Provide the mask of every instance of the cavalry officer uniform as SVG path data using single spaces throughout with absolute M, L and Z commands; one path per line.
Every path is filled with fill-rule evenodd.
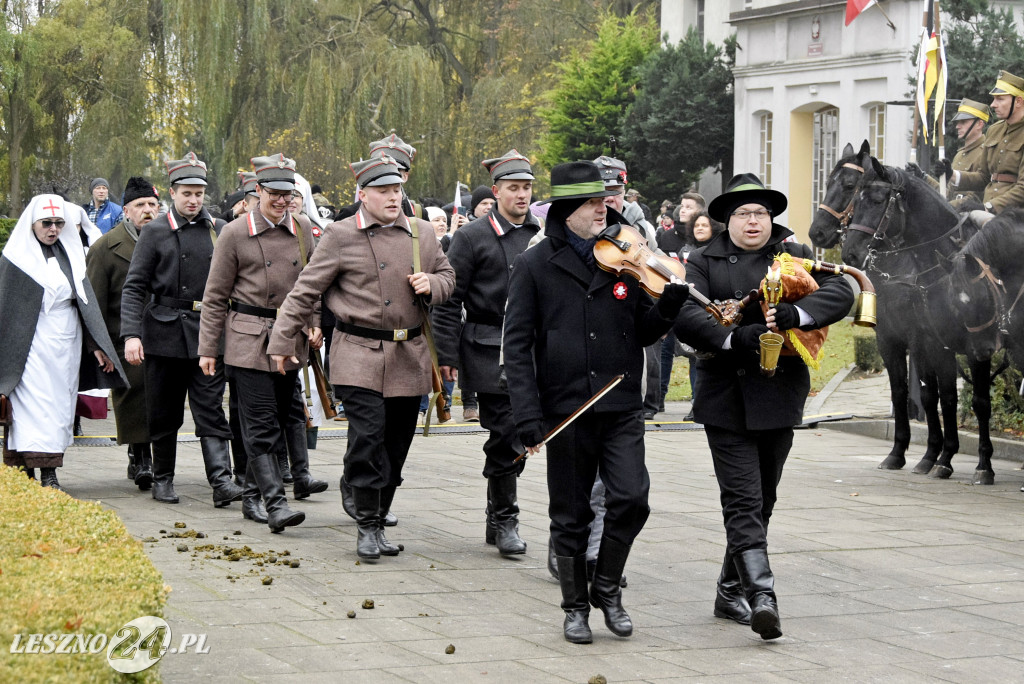
M 277 464 L 286 443 L 292 454 L 295 499 L 302 499 L 327 489 L 327 483 L 313 478 L 309 473 L 303 406 L 293 404 L 299 369 L 308 359 L 308 348 L 304 338 L 300 339 L 293 353 L 299 363 L 287 362 L 285 374 L 278 373 L 266 351 L 278 309 L 307 261 L 314 244 L 310 221 L 305 216 L 290 214 L 286 208 L 278 221 L 268 217 L 261 197 L 261 206 L 226 225 L 216 246 L 203 301 L 199 346 L 200 356 L 214 361 L 223 336 L 226 373 L 238 402 L 242 432 L 248 457 L 243 515 L 248 518 L 261 518 L 257 505 L 260 493 L 266 502 L 267 521 L 273 532 L 303 522 L 305 513 L 289 510 L 283 492 L 283 485 Z M 261 188 L 284 192 L 294 191 L 295 162 L 280 155 L 252 159 Z M 306 322 L 305 329 L 320 327 L 317 306 Z
M 232 436 L 222 407 L 225 379 L 222 368 L 209 378 L 200 371 L 198 350 L 201 301 L 206 284 L 216 236 L 225 222 L 213 219 L 204 207 L 190 220 L 184 218 L 173 205 L 167 213 L 148 223 L 139 238 L 122 292 L 121 339 L 141 338 L 145 356 L 148 421 L 152 444 L 154 477 L 153 498 L 164 503 L 178 503 L 173 486 L 177 433 L 182 424 L 186 393 L 201 445 L 208 480 L 213 489 L 214 506 L 221 507 L 241 498 L 242 489 L 232 482 L 228 441 Z M 182 160 L 167 162 L 171 186 L 193 187 L 206 185 L 206 165 L 191 152 Z
M 1017 98 L 1024 98 L 1024 79 L 1005 71 L 1001 71 L 995 87 L 989 94 L 996 96 L 1007 95 L 1013 98 L 1007 118 L 990 126 L 981 145 L 983 152 L 983 162 L 978 170 L 953 173 L 953 183 L 957 191 L 972 190 L 982 193 L 986 209 L 997 214 L 1010 207 L 1024 207 L 1024 118 L 1010 124 L 1007 119 L 1019 117 L 1021 101 Z
M 600 200 L 613 192 L 605 190 L 598 167 L 589 161 L 556 165 L 551 171 L 551 204 L 545 228 L 546 239 L 517 257 L 511 277 L 503 331 L 503 353 L 514 418 L 521 442 L 535 452 L 545 435 L 620 373 L 625 379 L 547 444 L 550 528 L 565 612 L 564 637 L 573 643 L 590 643 L 592 637 L 588 622 L 590 602 L 604 611 L 606 625 L 619 636 L 632 634 L 632 622 L 621 606 L 620 580 L 631 545 L 649 516 L 648 495 L 650 483 L 644 460 L 641 378 L 644 371 L 644 348 L 666 334 L 688 293 L 686 285 L 669 284 L 657 305 L 635 280 L 600 270 L 594 262 L 594 243 L 605 225 L 623 223 L 624 219 Z M 598 470 L 606 487 L 606 517 L 592 586 L 588 598 L 586 560 L 589 527 L 593 519 L 590 497 Z
M 740 326 L 725 328 L 710 320 L 702 306 L 690 300 L 683 308 L 675 329 L 679 339 L 702 351 L 715 353 L 715 358 L 696 360 L 697 394 L 694 404 L 696 422 L 704 424 L 720 488 L 727 543 L 714 614 L 748 624 L 754 607 L 753 629 L 766 639 L 781 636 L 771 571 L 768 564 L 766 533 L 783 467 L 793 441 L 793 426 L 799 424 L 810 387 L 808 368 L 799 356 L 781 356 L 774 377 L 765 377 L 759 370 L 758 335 L 769 331 L 760 307 L 746 307 Z M 708 212 L 712 219 L 728 223 L 730 228 L 688 255 L 687 277 L 692 286 L 712 300 L 738 298 L 758 286 L 777 254 L 784 252 L 802 258 L 813 258 L 809 246 L 783 241 L 794 233 L 769 219 L 786 209 L 787 201 L 782 193 L 766 189 L 753 173 L 734 176 L 726 192 L 710 204 Z M 852 289 L 840 275 L 815 274 L 820 289 L 792 304 L 779 304 L 795 318 L 789 326 L 779 317 L 778 328 L 817 329 L 843 319 L 853 304 Z M 736 243 L 743 239 L 744 222 L 741 216 L 732 216 L 737 207 L 752 207 L 769 212 L 763 217 L 747 215 L 746 221 L 756 217 L 762 228 L 763 245 L 744 248 Z M 736 227 L 740 237 L 730 235 Z
M 969 141 L 957 152 L 951 163 L 952 171 L 958 171 L 962 174 L 979 172 L 985 162 L 985 148 L 983 147 L 984 135 L 980 134 Z M 957 114 L 952 117 L 953 122 L 964 120 L 972 120 L 972 128 L 978 127 L 979 133 L 989 120 L 990 116 L 989 108 L 984 104 L 968 99 L 963 99 L 958 108 Z M 970 191 L 958 192 L 957 188 L 951 187 L 949 193 L 953 199 L 950 201 L 981 201 L 981 197 L 978 192 Z
M 331 351 L 330 377 L 343 403 L 349 423 L 344 480 L 351 486 L 359 532 L 357 551 L 363 559 L 398 554 L 399 548 L 389 543 L 383 533 L 383 520 L 402 481 L 402 471 L 416 426 L 420 397 L 432 389 L 428 344 L 421 334 L 423 313 L 409 279 L 414 272 L 413 246 L 419 250 L 419 262 L 429 284 L 429 304 L 440 304 L 451 294 L 455 277 L 429 223 L 400 214 L 386 225 L 369 212 L 364 197 L 399 191 L 394 187 L 402 182 L 399 167 L 388 155 L 352 165 L 364 204 L 351 218 L 329 224 L 310 262 L 281 307 L 267 351 L 272 355 L 292 356 L 320 294 L 338 322 Z
M 541 228 L 529 211 L 524 222 L 516 226 L 502 212 L 497 201 L 488 214 L 463 226 L 453 234 L 447 256 L 456 274 L 455 289 L 450 299 L 433 312 L 439 365 L 458 369 L 458 380 L 463 392 L 477 392 L 481 425 L 491 433 L 483 446 L 485 457 L 483 475 L 487 480 L 487 523 L 485 539 L 503 554 L 524 554 L 527 546 L 518 535 L 517 479 L 527 461 L 514 462 L 523 449 L 518 437 L 507 390 L 501 386 L 500 352 L 502 329 L 510 276 L 514 262 Z M 514 149 L 503 156 L 481 162 L 490 172 L 494 187 L 503 181 L 534 181 L 529 160 Z
M 93 244 L 86 256 L 87 272 L 111 339 L 115 341 L 118 356 L 130 386 L 110 391 L 116 420 L 117 443 L 129 445 L 129 460 L 128 475 L 141 490 L 150 489 L 153 478 L 145 385 L 145 371 L 143 366 L 134 366 L 127 363 L 124 356 L 124 343 L 120 338 L 122 292 L 141 228 L 132 223 L 125 212 L 121 221 Z M 132 176 L 126 186 L 123 199 L 125 207 L 141 198 L 159 198 L 156 188 L 146 179 Z

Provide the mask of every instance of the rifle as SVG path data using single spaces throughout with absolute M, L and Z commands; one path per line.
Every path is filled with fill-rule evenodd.
M 326 418 L 330 419 L 337 416 L 336 404 L 337 402 L 334 395 L 333 386 L 327 380 L 319 354 L 319 350 L 315 350 L 311 349 L 309 358 L 315 384 L 323 409 Z

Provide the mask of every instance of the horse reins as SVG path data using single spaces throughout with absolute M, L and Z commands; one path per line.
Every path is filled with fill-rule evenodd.
M 855 187 L 854 192 L 846 208 L 841 213 L 824 203 L 819 203 L 818 208 L 825 211 L 834 217 L 839 221 L 840 228 L 844 229 L 848 226 L 853 214 L 854 197 L 856 196 L 857 187 Z M 852 163 L 845 163 L 839 168 L 847 168 L 855 170 L 863 175 L 864 171 L 863 167 Z

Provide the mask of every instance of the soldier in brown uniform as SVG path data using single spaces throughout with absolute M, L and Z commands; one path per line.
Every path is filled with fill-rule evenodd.
M 444 255 L 429 223 L 402 214 L 402 178 L 399 166 L 389 155 L 351 165 L 359 187 L 360 208 L 353 216 L 330 224 L 309 264 L 280 309 L 268 350 L 281 370 L 295 351 L 308 317 L 321 293 L 338 323 L 331 351 L 330 375 L 345 408 L 349 424 L 344 481 L 352 486 L 358 532 L 357 553 L 362 559 L 398 554 L 400 549 L 385 538 L 382 523 L 402 479 L 402 470 L 415 429 L 420 397 L 431 390 L 430 358 L 427 342 L 421 334 L 423 311 L 420 299 L 433 306 L 447 300 L 454 287 L 455 273 Z
M 977 171 L 953 171 L 951 185 L 957 192 L 972 191 L 983 192 L 983 200 L 987 211 L 997 214 L 1008 208 L 1024 206 L 1024 79 L 1005 71 L 1001 71 L 995 87 L 990 93 L 993 97 L 992 110 L 1000 121 L 990 126 L 981 145 L 983 152 L 983 162 Z
M 305 216 L 291 214 L 287 209 L 293 194 L 295 173 L 294 162 L 280 154 L 251 160 L 258 176 L 259 207 L 226 225 L 216 246 L 203 300 L 199 343 L 200 365 L 206 375 L 214 375 L 220 338 L 224 336 L 226 374 L 238 396 L 241 424 L 248 459 L 243 516 L 251 517 L 256 484 L 266 503 L 267 522 L 274 533 L 302 522 L 306 514 L 289 509 L 276 461 L 286 439 L 293 452 L 292 459 L 299 466 L 295 474 L 295 498 L 300 499 L 327 489 L 327 482 L 312 478 L 308 470 L 308 457 L 305 446 L 305 421 L 302 406 L 293 407 L 298 371 L 306 361 L 308 353 L 307 341 L 316 348 L 322 343 L 318 309 L 311 310 L 301 326 L 305 334 L 294 342 L 280 375 L 266 352 L 278 307 L 295 283 L 314 245 L 310 222 Z M 298 426 L 298 440 L 292 439 L 293 426 Z
M 990 112 L 987 105 L 966 98 L 961 101 L 956 115 L 951 119 L 955 126 L 958 138 L 963 141 L 963 145 L 951 161 L 947 159 L 939 160 L 933 170 L 937 177 L 946 176 L 947 184 L 951 179 L 954 171 L 971 173 L 979 171 L 984 163 L 984 150 L 982 143 L 984 136 L 984 129 L 990 118 Z M 977 192 L 960 189 L 951 185 L 948 188 L 948 199 L 956 206 L 968 201 L 981 202 L 981 195 Z M 937 189 L 938 183 L 928 176 L 927 181 Z

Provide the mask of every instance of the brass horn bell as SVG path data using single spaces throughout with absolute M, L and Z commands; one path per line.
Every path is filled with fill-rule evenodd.
M 875 292 L 861 291 L 858 297 L 854 318 L 854 324 L 859 326 L 870 327 L 875 327 L 877 322 L 877 298 Z

